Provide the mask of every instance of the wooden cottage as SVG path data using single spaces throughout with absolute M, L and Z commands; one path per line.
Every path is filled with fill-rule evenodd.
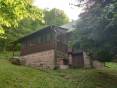
M 65 69 L 63 68 L 68 68 L 69 65 L 75 67 L 84 67 L 85 65 L 83 52 L 82 51 L 78 52 L 70 51 L 68 48 L 68 37 L 69 39 L 68 33 L 68 29 L 63 28 L 55 26 L 48 26 L 38 31 L 33 33 L 18 40 L 17 42 L 21 42 L 21 56 L 24 61 L 24 64 L 28 66 L 46 68 L 54 69 L 55 68 L 60 68 Z M 87 61 L 87 62 L 89 66 L 89 61 Z
M 60 63 L 62 65 L 66 65 L 68 64 L 67 47 L 67 43 L 66 39 L 65 34 L 67 30 L 67 29 L 62 28 L 54 26 L 49 26 L 47 27 L 42 29 L 29 35 L 22 38 L 17 41 L 21 42 L 21 56 L 24 60 L 25 61 L 25 65 L 29 65 L 35 67 L 51 68 L 52 69 L 56 67 L 59 67 Z

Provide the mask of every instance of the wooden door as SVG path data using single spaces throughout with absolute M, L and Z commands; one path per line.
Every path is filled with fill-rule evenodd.
M 75 67 L 84 67 L 84 63 L 83 54 L 81 53 L 79 54 L 73 54 L 72 57 L 72 66 Z

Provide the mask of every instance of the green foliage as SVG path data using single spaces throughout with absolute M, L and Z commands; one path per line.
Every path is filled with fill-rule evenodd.
M 6 52 L 0 52 L 0 59 L 5 59 L 9 60 L 11 57 L 12 59 L 13 53 L 14 52 L 8 51 L 4 51 Z M 17 51 L 16 53 L 15 51 L 15 55 L 19 56 L 20 53 Z
M 44 13 L 45 14 L 44 18 L 46 25 L 55 25 L 59 26 L 69 22 L 69 19 L 64 12 L 64 11 L 54 8 L 55 9 L 50 10 L 46 10 L 45 8 Z
M 5 30 L 5 29 L 18 27 L 19 22 L 25 18 L 30 18 L 34 20 L 37 19 L 40 21 L 42 21 L 42 15 L 43 15 L 41 10 L 36 8 L 37 7 L 32 6 L 31 4 L 31 0 L 0 0 L 0 34 L 4 32 L 1 32 Z
M 36 30 L 36 28 L 34 28 L 34 26 L 37 27 L 36 25 L 40 25 L 42 23 L 43 19 L 43 15 L 42 10 L 37 8 L 33 6 L 32 5 L 32 0 L 0 0 L 0 51 L 12 50 L 13 47 L 11 43 L 12 42 L 21 37 L 32 32 L 32 30 Z
M 96 56 L 94 56 L 98 58 L 97 59 L 103 62 L 107 61 L 111 61 L 112 57 L 112 54 L 108 51 L 100 50 L 102 51 L 96 51 Z
M 113 0 L 112 1 L 106 0 L 102 2 L 102 0 L 99 1 L 99 2 L 96 0 L 87 0 L 89 1 L 85 3 L 87 4 L 85 7 L 85 12 L 80 15 L 80 18 L 77 27 L 78 30 L 75 31 L 75 35 L 78 35 L 76 39 L 76 40 L 80 42 L 80 46 L 86 51 L 88 52 L 93 56 L 95 56 L 92 58 L 102 58 L 104 62 L 105 60 L 110 61 L 117 53 L 116 54 L 117 50 L 116 46 L 117 44 L 117 29 L 116 31 L 117 25 L 117 2 Z M 90 3 L 88 2 L 92 2 L 92 4 Z M 107 59 L 109 59 L 110 57 L 110 60 Z M 101 53 L 102 51 L 102 55 Z M 107 57 L 108 55 L 108 58 Z

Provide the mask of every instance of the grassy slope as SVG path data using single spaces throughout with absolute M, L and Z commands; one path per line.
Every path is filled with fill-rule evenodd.
M 114 70 L 110 68 L 108 68 L 100 70 L 88 69 L 89 70 L 83 69 L 75 69 L 63 70 L 59 70 L 43 71 L 38 70 L 26 67 L 20 66 L 16 66 L 11 64 L 6 60 L 1 59 L 0 62 L 0 88 L 117 88 L 117 70 Z M 109 66 L 116 69 L 117 67 L 117 65 L 109 64 Z
M 0 60 L 0 88 L 68 88 L 73 85 L 70 85 L 70 81 L 68 81 L 58 76 L 54 76 L 49 74 L 49 73 L 41 71 L 26 67 L 20 66 L 21 67 L 13 65 L 8 62 L 9 61 L 4 60 Z

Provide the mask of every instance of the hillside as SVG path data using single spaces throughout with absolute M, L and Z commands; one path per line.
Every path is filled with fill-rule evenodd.
M 53 70 L 45 71 L 37 70 L 32 68 L 21 66 L 19 66 L 13 65 L 6 60 L 0 59 L 0 88 L 117 88 L 117 70 L 115 70 L 117 66 L 116 64 L 107 64 L 111 67 L 110 68 L 106 68 L 101 70 L 87 69 L 78 69 L 60 70 Z

